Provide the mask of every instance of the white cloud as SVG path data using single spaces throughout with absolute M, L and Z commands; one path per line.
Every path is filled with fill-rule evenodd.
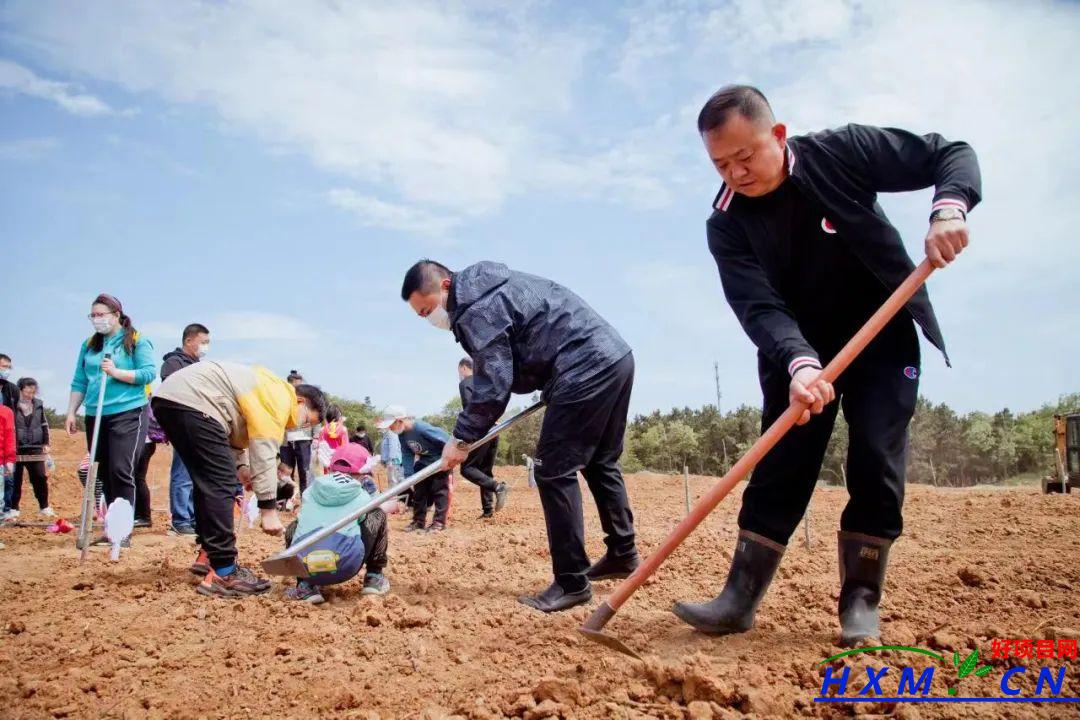
M 53 102 L 66 111 L 75 115 L 92 117 L 112 114 L 113 110 L 109 105 L 97 97 L 78 91 L 73 85 L 43 78 L 27 68 L 8 60 L 0 59 L 0 88 Z
M 223 314 L 217 317 L 209 325 L 212 339 L 216 342 L 264 340 L 287 341 L 310 341 L 319 338 L 319 333 L 312 325 L 294 317 L 282 314 L 254 312 L 236 312 Z
M 362 225 L 372 227 L 382 227 L 427 235 L 442 235 L 459 223 L 461 219 L 450 215 L 431 213 L 418 206 L 393 203 L 359 193 L 352 190 L 339 188 L 330 191 L 328 197 L 331 204 L 354 215 Z
M 500 9 L 429 3 L 401 5 L 171 2 L 150 7 L 138 2 L 64 4 L 14 1 L 0 11 L 5 24 L 17 30 L 17 42 L 45 64 L 121 86 L 134 93 L 154 93 L 170 102 L 206 106 L 236 132 L 253 136 L 280 150 L 302 153 L 317 166 L 347 180 L 356 193 L 344 202 L 368 224 L 428 233 L 451 226 L 453 219 L 490 214 L 509 197 L 541 189 L 572 196 L 585 187 L 595 196 L 622 200 L 661 188 L 652 159 L 615 142 L 591 149 L 573 135 L 550 130 L 573 120 L 574 95 L 597 31 L 560 19 L 556 22 L 531 6 Z M 329 195 L 340 206 L 343 197 Z
M 30 162 L 42 159 L 56 150 L 60 145 L 59 139 L 54 137 L 43 137 L 39 138 L 25 138 L 0 142 L 0 160 L 8 160 L 24 162 Z

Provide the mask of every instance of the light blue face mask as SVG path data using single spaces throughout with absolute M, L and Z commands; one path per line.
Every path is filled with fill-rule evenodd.
M 9 377 L 11 370 L 10 368 L 0 368 L 0 378 L 5 380 Z

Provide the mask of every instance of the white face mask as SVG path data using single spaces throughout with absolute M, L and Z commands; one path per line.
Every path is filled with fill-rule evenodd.
M 95 318 L 91 320 L 95 332 L 106 335 L 110 334 L 114 327 L 114 322 L 112 316 L 110 315 L 105 317 Z
M 426 316 L 428 322 L 435 327 L 444 330 L 451 330 L 451 323 L 449 315 L 445 307 L 440 304 Z
M 204 357 L 208 354 L 209 348 L 209 343 L 199 345 L 197 351 L 197 356 L 200 358 Z

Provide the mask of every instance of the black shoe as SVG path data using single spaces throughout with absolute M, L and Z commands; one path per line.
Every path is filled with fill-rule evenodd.
M 506 483 L 502 482 L 498 484 L 498 485 L 495 491 L 495 505 L 494 510 L 499 511 L 504 508 L 507 500 L 510 488 Z
M 490 519 L 494 517 L 494 512 L 491 510 L 484 510 L 481 515 L 479 519 Z
M 840 644 L 846 646 L 857 645 L 866 639 L 879 637 L 879 624 L 878 609 L 891 541 L 887 539 L 856 533 L 840 531 L 838 535 L 841 586 L 838 611 L 841 624 Z
M 587 585 L 584 589 L 573 593 L 566 593 L 558 583 L 552 583 L 548 588 L 534 596 L 519 596 L 518 601 L 537 610 L 547 613 L 565 610 L 590 601 L 592 597 L 591 586 Z
M 632 555 L 628 555 L 620 558 L 612 558 L 609 554 L 605 554 L 602 558 L 588 568 L 585 574 L 590 581 L 595 581 L 611 579 L 625 579 L 640 565 L 640 559 L 635 549 Z
M 137 529 L 142 528 L 152 528 L 152 521 L 148 519 L 136 519 L 133 524 L 133 528 Z
M 422 531 L 425 529 L 422 522 L 418 522 L 414 520 L 407 525 L 404 529 L 405 532 L 413 532 Z
M 712 601 L 698 604 L 678 602 L 673 609 L 674 614 L 701 632 L 720 635 L 747 631 L 753 626 L 755 614 L 780 562 L 785 548 L 772 540 L 748 531 L 740 531 L 734 556 L 724 588 L 720 595 Z
M 175 526 L 177 525 L 170 525 L 170 530 L 174 533 L 178 535 L 195 535 L 196 532 L 193 526 L 187 525 Z

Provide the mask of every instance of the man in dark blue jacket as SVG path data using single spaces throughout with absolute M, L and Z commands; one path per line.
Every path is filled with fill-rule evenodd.
M 378 429 L 393 432 L 399 436 L 402 453 L 415 458 L 413 472 L 419 472 L 436 462 L 440 461 L 445 445 L 449 444 L 450 436 L 445 430 L 413 418 L 400 405 L 390 405 L 383 412 L 383 417 L 377 423 Z M 441 471 L 417 484 L 413 490 L 413 521 L 405 528 L 406 532 L 423 531 L 434 533 L 445 531 L 450 507 L 450 479 L 448 471 Z M 431 526 L 426 526 L 427 510 L 431 507 L 435 507 Z
M 500 263 L 480 262 L 455 273 L 439 263 L 423 260 L 414 265 L 405 276 L 401 295 L 419 315 L 439 328 L 451 331 L 473 361 L 472 391 L 456 421 L 453 442 L 447 443 L 442 456 L 451 468 L 467 459 L 467 445 L 485 435 L 504 413 L 512 393 L 540 392 L 547 406 L 536 453 L 536 475 L 544 511 L 555 581 L 539 594 L 518 598 L 525 604 L 545 612 L 562 610 L 591 600 L 591 580 L 628 576 L 639 563 L 634 537 L 633 518 L 619 465 L 633 380 L 634 362 L 631 349 L 613 328 L 577 295 L 550 280 L 514 271 Z M 607 547 L 606 556 L 590 567 L 584 544 L 584 522 L 577 472 L 583 473 L 597 505 Z
M 980 173 L 973 149 L 935 134 L 920 136 L 901 130 L 851 125 L 836 130 L 789 138 L 761 92 L 749 86 L 728 86 L 715 94 L 700 112 L 698 126 L 708 153 L 724 182 L 707 225 L 708 245 L 718 267 L 726 298 L 758 351 L 758 372 L 764 396 L 762 428 L 770 426 L 796 399 L 809 405 L 800 422 L 757 466 L 746 488 L 739 517 L 740 536 L 723 593 L 708 604 L 677 603 L 674 613 L 699 630 L 719 634 L 747 631 L 790 538 L 810 499 L 838 411 L 837 396 L 850 429 L 847 474 L 849 501 L 841 517 L 839 534 L 841 642 L 850 645 L 878 635 L 878 609 L 890 545 L 901 533 L 908 427 L 917 398 L 920 357 L 915 324 L 944 355 L 944 340 L 924 286 L 833 386 L 817 378 L 821 370 L 914 268 L 897 232 L 877 203 L 877 193 L 935 187 L 925 244 L 926 255 L 937 268 L 951 262 L 968 243 L 966 214 L 980 199 Z

